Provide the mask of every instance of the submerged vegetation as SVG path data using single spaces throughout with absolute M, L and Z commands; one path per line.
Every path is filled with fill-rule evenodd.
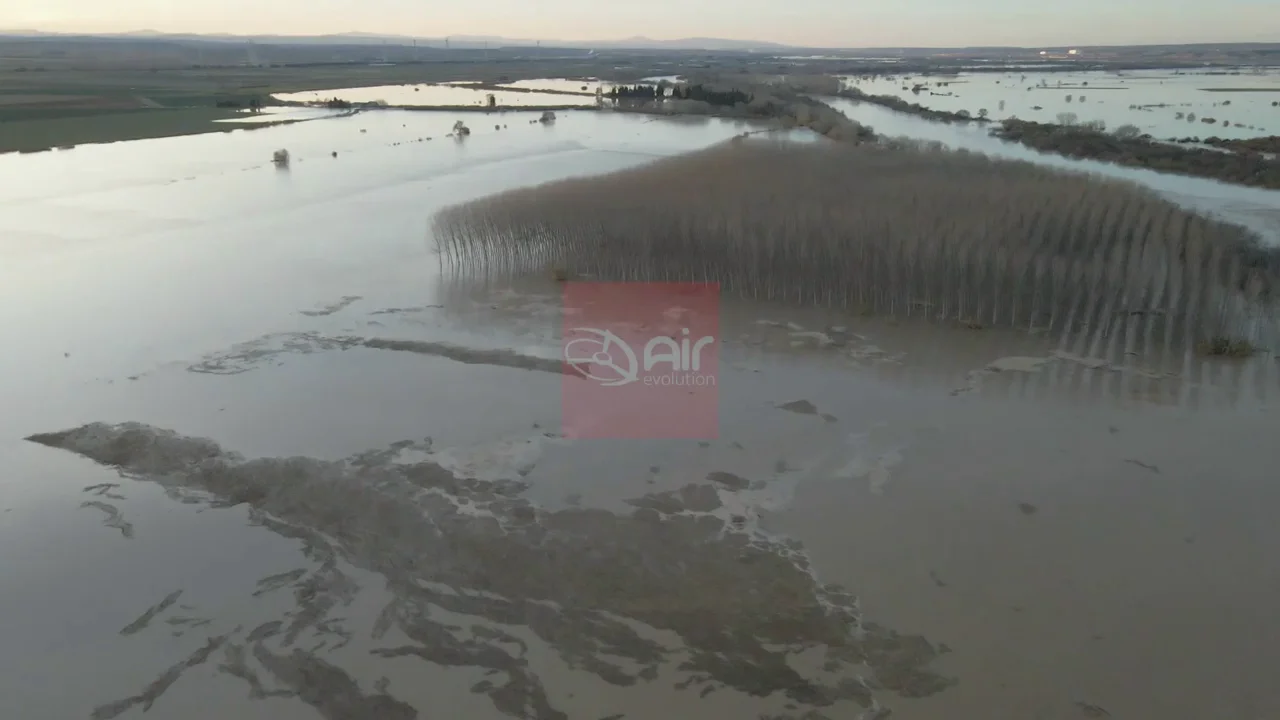
M 1272 311 L 1280 285 L 1280 252 L 1261 248 L 1248 231 L 1197 216 L 1135 186 L 964 153 L 917 148 L 893 149 L 874 144 L 804 144 L 742 140 L 601 178 L 574 179 L 509 192 L 450 208 L 436 216 L 435 233 L 441 257 L 457 271 L 505 274 L 539 273 L 553 267 L 569 276 L 611 281 L 711 281 L 736 296 L 1052 333 L 1091 344 L 1163 344 L 1186 348 L 1216 337 L 1243 338 L 1252 343 L 1272 338 Z
M 1234 339 L 1223 336 L 1217 336 L 1201 342 L 1198 346 L 1198 350 L 1204 355 L 1211 357 L 1244 358 L 1250 357 L 1258 352 L 1258 348 L 1246 341 Z

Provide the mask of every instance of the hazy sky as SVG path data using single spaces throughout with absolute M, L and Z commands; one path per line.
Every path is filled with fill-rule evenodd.
M 776 41 L 801 45 L 835 47 L 1006 45 L 1016 46 L 1248 41 L 1280 41 L 1280 0 L 719 0 L 345 0 L 5 0 L 0 3 L 0 28 L 98 32 L 148 29 L 177 32 L 256 34 L 318 34 L 355 31 L 437 37 L 449 35 L 497 35 L 507 37 L 574 40 L 615 39 L 639 35 L 662 39 L 699 36 Z

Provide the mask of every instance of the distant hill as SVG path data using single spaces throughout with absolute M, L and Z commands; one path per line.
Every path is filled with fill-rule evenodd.
M 1140 54 L 1156 54 L 1174 52 L 1248 52 L 1268 54 L 1280 54 L 1280 43 L 1268 42 L 1206 43 L 1116 46 L 1012 47 L 955 47 L 823 48 L 789 45 L 774 42 L 703 37 L 662 40 L 639 36 L 611 40 L 573 41 L 474 35 L 454 35 L 446 37 L 418 37 L 406 35 L 370 33 L 356 31 L 324 35 L 254 35 L 169 33 L 148 29 L 118 33 L 72 33 L 43 31 L 31 29 L 0 29 L 0 38 L 63 39 L 90 38 L 100 40 L 176 42 L 181 43 L 224 43 L 290 46 L 416 46 L 425 48 L 477 49 L 520 48 L 541 46 L 544 50 L 558 48 L 577 50 L 697 51 L 790 53 L 798 55 L 832 53 L 845 57 L 926 57 L 939 55 L 968 56 L 975 55 L 1017 57 L 1044 50 L 1063 52 L 1072 47 L 1091 52 L 1136 52 Z
M 444 46 L 447 40 L 450 47 L 459 48 L 477 47 L 530 46 L 540 45 L 548 47 L 581 48 L 744 51 L 749 50 L 777 50 L 789 47 L 778 43 L 701 37 L 670 40 L 657 40 L 639 36 L 617 40 L 575 41 L 459 35 L 433 38 L 358 32 L 311 36 L 273 35 L 244 36 L 225 34 L 166 33 L 148 29 L 118 33 L 67 33 L 18 29 L 14 30 L 0 30 L 0 36 L 15 37 L 80 37 L 220 42 L 250 42 L 279 45 L 403 45 Z
M 776 43 L 760 41 L 747 41 L 701 37 L 667 40 L 656 40 L 640 36 L 620 40 L 599 42 L 589 46 L 598 47 L 637 49 L 742 50 L 773 50 L 786 49 L 791 46 Z

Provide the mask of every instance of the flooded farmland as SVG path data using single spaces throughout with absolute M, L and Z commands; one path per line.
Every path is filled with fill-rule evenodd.
M 1135 182 L 1196 211 L 1251 228 L 1270 244 L 1280 244 L 1280 192 L 1232 185 L 1212 180 L 1127 167 L 1096 161 L 1072 159 L 1049 153 L 1042 153 L 1022 145 L 991 136 L 988 128 L 980 124 L 939 123 L 891 110 L 875 104 L 838 98 L 824 98 L 826 102 L 856 121 L 874 128 L 883 135 L 939 143 L 951 148 L 979 153 L 993 157 L 1026 161 L 1067 171 L 1086 173 Z
M 871 95 L 892 95 L 929 108 L 953 112 L 966 111 L 976 117 L 983 110 L 995 121 L 1011 118 L 1053 123 L 1061 122 L 1060 115 L 1069 114 L 1075 123 L 1102 121 L 1110 130 L 1129 123 L 1160 140 L 1191 137 L 1233 139 L 1280 135 L 1280 68 L 1235 73 L 1157 70 L 1122 72 L 963 72 L 956 75 L 885 76 L 873 78 L 846 78 L 847 83 Z
M 571 441 L 559 436 L 561 377 L 537 361 L 555 357 L 562 307 L 554 280 L 443 276 L 428 230 L 436 210 L 507 189 L 617 170 L 724 141 L 752 126 L 709 118 L 669 121 L 612 113 L 566 112 L 545 126 L 531 113 L 467 119 L 473 134 L 449 139 L 454 114 L 382 111 L 266 129 L 75 148 L 75 152 L 0 156 L 0 321 L 9 343 L 0 361 L 1 630 L 0 717 L 42 718 L 420 718 L 646 720 L 666 717 L 949 720 L 958 717 L 1268 717 L 1280 715 L 1280 698 L 1271 681 L 1280 575 L 1268 551 L 1280 538 L 1272 516 L 1280 363 L 1266 352 L 1246 360 L 1099 363 L 1032 335 L 936 327 L 770 304 L 724 303 L 720 438 L 698 441 Z M 1241 222 L 1275 213 L 1277 195 L 1136 174 L 1132 178 Z M 949 133 L 955 143 L 970 142 L 965 128 L 932 129 L 850 103 L 849 115 L 889 134 Z M 270 163 L 280 147 L 294 158 L 287 170 Z

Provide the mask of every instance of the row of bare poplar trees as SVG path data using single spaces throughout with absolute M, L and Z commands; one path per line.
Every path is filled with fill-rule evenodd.
M 1135 185 L 949 150 L 740 139 L 706 150 L 599 177 L 572 179 L 504 193 L 446 209 L 434 221 L 438 251 L 454 270 L 513 274 L 552 271 L 604 281 L 717 281 L 729 293 L 750 298 L 849 308 L 853 311 L 954 320 L 986 326 L 1036 329 L 1099 342 L 1118 333 L 1142 335 L 1143 343 L 1192 343 L 1225 336 L 1269 344 L 1274 338 L 1273 309 L 1280 283 L 1280 252 L 1263 248 L 1247 230 L 1198 216 Z

